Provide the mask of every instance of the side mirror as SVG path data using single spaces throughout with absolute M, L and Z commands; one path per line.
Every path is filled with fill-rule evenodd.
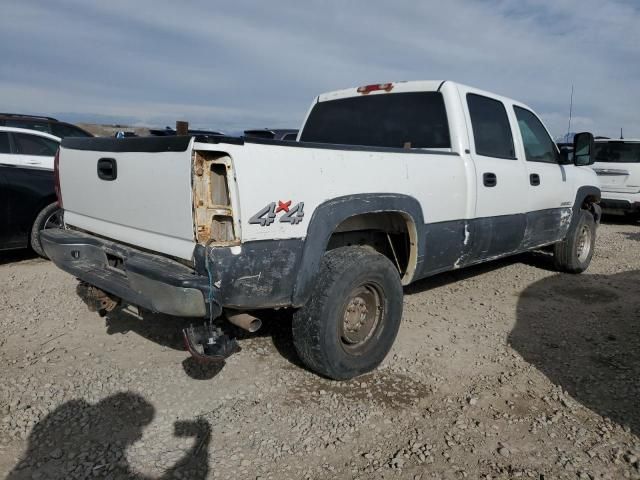
M 594 136 L 589 132 L 583 132 L 575 135 L 574 138 L 574 144 L 573 153 L 574 151 L 573 161 L 576 166 L 587 166 L 594 163 L 594 159 L 591 157 L 594 150 Z

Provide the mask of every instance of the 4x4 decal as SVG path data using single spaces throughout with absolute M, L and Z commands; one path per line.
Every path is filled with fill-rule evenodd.
M 277 205 L 274 201 L 263 208 L 250 218 L 249 223 L 252 224 L 258 224 L 262 226 L 270 226 L 275 220 L 279 212 L 285 212 L 280 217 L 279 221 L 282 223 L 289 223 L 293 225 L 302 222 L 304 215 L 304 202 L 300 202 L 292 207 L 292 200 L 282 201 L 278 200 Z

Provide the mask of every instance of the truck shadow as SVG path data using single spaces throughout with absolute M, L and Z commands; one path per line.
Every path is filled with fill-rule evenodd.
M 638 225 L 638 220 L 630 216 L 608 213 L 603 213 L 601 220 L 601 223 L 605 224 L 616 225 Z
M 127 449 L 142 438 L 143 430 L 154 420 L 155 412 L 153 405 L 139 395 L 131 392 L 122 392 L 110 396 L 94 404 L 81 399 L 67 401 L 35 424 L 29 436 L 27 449 L 16 466 L 8 475 L 7 480 L 42 478 L 85 478 L 94 477 L 152 479 L 133 470 L 127 460 Z M 193 421 L 182 421 L 174 423 L 174 437 L 193 439 L 192 446 L 184 449 L 177 461 L 164 472 L 160 479 L 184 478 L 195 479 L 205 479 L 209 471 L 208 449 L 211 427 L 206 420 L 200 418 Z M 176 440 L 176 445 L 183 440 Z
M 118 308 L 105 316 L 107 331 L 109 335 L 125 334 L 132 332 L 159 345 L 179 351 L 186 351 L 182 334 L 182 329 L 192 324 L 196 325 L 204 321 L 199 319 L 186 319 L 144 311 L 137 313 L 129 308 Z M 257 333 L 249 333 L 223 320 L 219 323 L 223 331 L 238 341 L 243 348 L 252 348 L 251 339 L 258 338 L 270 337 L 274 348 L 289 362 L 297 366 L 302 366 L 293 345 L 291 333 L 292 310 L 283 310 L 275 311 L 265 310 L 254 312 L 263 322 L 263 326 Z M 183 369 L 188 376 L 197 380 L 207 380 L 216 376 L 224 368 L 224 363 L 202 363 L 197 361 L 189 355 L 182 363 Z
M 517 323 L 507 339 L 509 343 L 522 357 L 587 408 L 628 428 L 636 435 L 640 435 L 640 327 L 640 271 L 629 271 L 611 275 L 556 275 L 539 281 L 528 288 L 521 294 L 517 308 Z
M 471 278 L 503 268 L 515 264 L 523 264 L 546 270 L 556 272 L 553 262 L 553 254 L 544 250 L 537 250 L 507 257 L 459 269 L 446 272 L 417 281 L 404 288 L 404 293 L 408 295 L 415 294 Z
M 640 241 L 640 232 L 624 232 L 623 235 L 628 239 L 634 241 Z
M 13 263 L 28 261 L 39 262 L 44 262 L 48 260 L 39 257 L 32 249 L 24 249 L 3 251 L 0 251 L 0 266 L 8 264 Z

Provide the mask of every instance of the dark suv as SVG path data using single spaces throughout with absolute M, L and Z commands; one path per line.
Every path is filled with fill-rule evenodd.
M 64 122 L 58 121 L 56 118 L 40 116 L 6 113 L 0 113 L 0 126 L 4 126 L 28 129 L 42 131 L 51 134 L 60 138 L 69 137 L 93 137 L 92 134 L 74 125 Z

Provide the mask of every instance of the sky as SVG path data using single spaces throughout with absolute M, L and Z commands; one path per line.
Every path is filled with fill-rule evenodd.
M 450 0 L 446 1 L 364 0 L 177 1 L 145 0 L 2 0 L 0 20 L 0 111 L 47 114 L 71 121 L 156 126 L 174 125 L 176 120 L 188 120 L 191 126 L 234 132 L 247 128 L 299 127 L 314 97 L 323 92 L 373 83 L 406 80 L 453 80 L 517 99 L 529 105 L 541 116 L 555 137 L 567 132 L 571 88 L 574 84 L 572 131 L 591 131 L 597 135 L 613 136 L 640 137 L 640 0 Z

